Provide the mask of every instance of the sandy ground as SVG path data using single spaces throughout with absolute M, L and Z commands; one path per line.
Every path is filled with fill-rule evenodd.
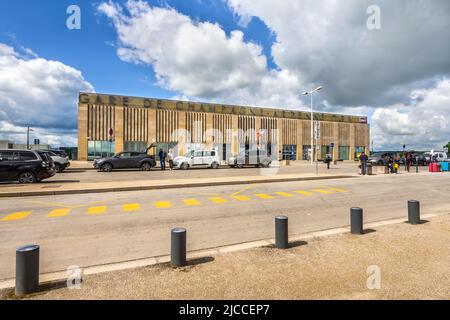
M 35 299 L 450 299 L 450 215 L 440 215 L 419 226 L 412 226 L 405 223 L 401 223 L 379 227 L 361 236 L 346 234 L 311 239 L 305 244 L 298 243 L 288 250 L 277 250 L 269 247 L 218 255 L 201 261 L 182 269 L 172 269 L 169 265 L 164 265 L 86 276 L 79 290 L 71 290 L 63 288 L 43 292 L 28 298 Z M 373 290 L 367 289 L 367 267 L 377 265 L 381 271 L 381 288 Z M 1 291 L 0 297 L 4 298 L 10 296 L 10 291 Z

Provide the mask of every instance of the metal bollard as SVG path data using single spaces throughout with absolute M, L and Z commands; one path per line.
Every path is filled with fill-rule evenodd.
M 415 200 L 411 200 L 409 201 L 408 202 L 408 223 L 414 225 L 420 224 L 420 202 Z
M 39 289 L 39 253 L 40 249 L 38 245 L 28 245 L 16 249 L 16 268 L 15 291 L 15 296 L 21 296 L 37 292 Z
M 276 248 L 281 249 L 287 249 L 289 244 L 288 235 L 288 217 L 284 216 L 277 216 L 275 219 L 275 244 Z
M 176 228 L 171 230 L 171 263 L 172 267 L 182 267 L 186 265 L 186 234 L 187 232 L 185 228 Z
M 363 209 L 354 207 L 355 208 L 351 208 L 351 234 L 359 234 L 359 235 L 363 234 Z

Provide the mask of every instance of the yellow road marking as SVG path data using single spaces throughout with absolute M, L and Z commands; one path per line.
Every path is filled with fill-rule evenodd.
M 245 191 L 249 190 L 249 189 L 254 187 L 254 185 L 250 185 L 248 186 L 247 186 L 232 194 L 230 195 L 232 196 L 236 196 Z
M 329 188 L 329 189 L 337 192 L 344 193 L 348 192 L 348 190 L 340 188 Z
M 70 213 L 71 209 L 69 208 L 65 208 L 67 209 L 55 209 L 50 212 L 50 213 L 46 216 L 51 218 L 62 217 L 66 216 Z
M 89 207 L 87 211 L 87 214 L 91 215 L 104 214 L 106 211 L 107 207 L 105 206 L 98 206 L 96 207 Z
M 153 204 L 159 209 L 165 209 L 170 208 L 172 207 L 172 203 L 169 201 L 157 201 Z
M 299 191 L 294 191 L 294 192 L 299 194 L 302 195 L 307 196 L 311 196 L 314 194 L 311 192 L 304 191 L 300 190 L 297 190 Z
M 123 211 L 126 212 L 130 212 L 137 211 L 141 210 L 141 208 L 140 204 L 136 203 L 132 204 L 124 204 L 122 207 Z
M 210 197 L 209 200 L 215 203 L 219 204 L 229 202 L 225 199 L 220 197 Z
M 276 198 L 272 196 L 267 194 L 255 194 L 256 197 L 263 199 L 273 199 Z
M 8 215 L 1 220 L 3 221 L 12 221 L 21 220 L 26 218 L 33 212 L 31 211 L 24 211 L 22 212 L 18 212 L 11 214 Z
M 193 198 L 191 199 L 184 199 L 183 201 L 185 205 L 190 206 L 197 206 L 201 204 L 197 199 L 193 199 Z
M 293 197 L 294 195 L 290 193 L 286 192 L 276 192 L 277 195 L 288 198 Z
M 251 199 L 250 197 L 242 195 L 237 195 L 233 196 L 233 198 L 239 201 L 250 201 Z
M 323 194 L 329 195 L 327 194 L 333 194 L 334 192 L 322 189 L 315 189 L 311 191 L 318 193 Z

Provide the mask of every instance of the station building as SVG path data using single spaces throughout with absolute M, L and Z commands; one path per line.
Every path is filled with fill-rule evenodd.
M 78 160 L 91 160 L 124 151 L 145 151 L 150 144 L 155 143 L 156 147 L 148 153 L 157 154 L 157 150 L 173 148 L 175 155 L 183 155 L 192 150 L 217 150 L 224 162 L 231 156 L 247 150 L 263 149 L 268 151 L 274 160 L 309 160 L 311 155 L 311 116 L 309 112 L 266 108 L 145 98 L 89 93 L 80 93 L 78 108 Z M 317 143 L 317 159 L 324 159 L 327 153 L 331 153 L 334 160 L 355 160 L 361 152 L 369 152 L 370 130 L 366 117 L 321 113 L 314 113 L 314 121 L 320 125 Z

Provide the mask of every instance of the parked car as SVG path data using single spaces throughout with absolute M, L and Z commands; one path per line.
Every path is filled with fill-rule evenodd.
M 230 157 L 228 161 L 229 166 L 233 168 L 243 168 L 244 166 L 267 167 L 269 167 L 271 163 L 271 159 L 269 154 L 264 150 L 247 150 L 243 151 L 236 156 Z
M 387 163 L 387 159 L 392 156 L 393 158 L 395 155 L 395 153 L 391 152 L 376 152 L 369 156 L 369 163 L 373 164 L 371 165 L 385 166 Z
M 61 174 L 64 170 L 70 166 L 70 163 L 68 158 L 64 151 L 52 150 L 38 150 L 47 153 L 52 159 L 54 163 L 56 172 Z
M 430 163 L 433 159 L 435 157 L 437 162 L 441 162 L 449 160 L 448 159 L 447 153 L 442 151 L 433 151 L 429 152 L 425 152 L 424 155 L 427 161 L 427 163 Z
M 197 167 L 206 167 L 216 169 L 218 169 L 220 165 L 220 158 L 217 151 L 213 150 L 192 150 L 185 155 L 174 158 L 174 167 L 180 169 L 186 170 L 190 168 Z
M 105 172 L 110 172 L 116 169 L 127 169 L 138 168 L 144 171 L 150 171 L 156 164 L 155 157 L 147 154 L 146 152 L 120 152 L 111 157 L 108 157 L 94 160 L 93 166 L 100 171 Z
M 428 162 L 427 160 L 424 152 L 413 152 L 412 155 L 412 161 L 413 165 L 419 164 L 417 165 L 421 166 L 424 166 L 428 164 Z
M 24 150 L 0 150 L 0 181 L 17 181 L 20 183 L 35 183 L 54 176 L 56 173 L 52 159 L 44 152 Z

